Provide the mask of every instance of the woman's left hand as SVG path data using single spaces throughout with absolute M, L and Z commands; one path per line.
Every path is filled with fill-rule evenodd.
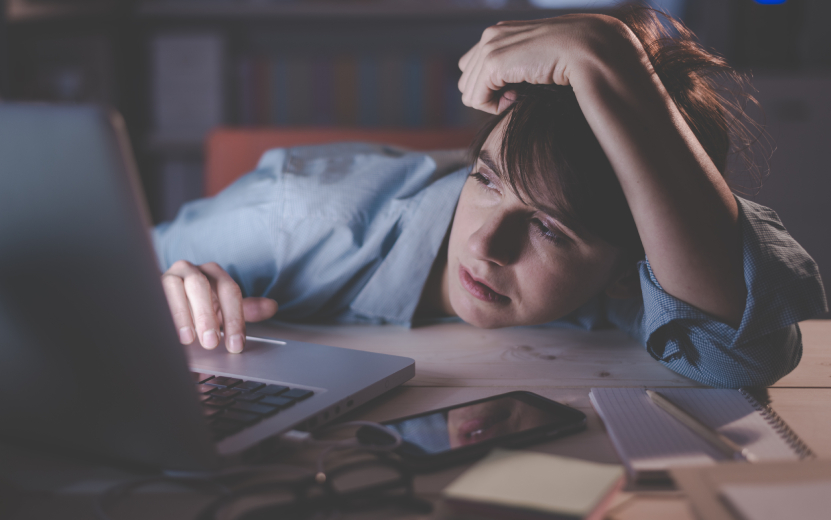
M 460 59 L 459 64 L 462 74 L 458 84 L 465 105 L 493 114 L 499 113 L 510 103 L 511 98 L 498 98 L 498 93 L 506 84 L 519 83 L 572 85 L 572 76 L 577 68 L 615 37 L 623 40 L 628 30 L 620 21 L 608 16 L 591 14 L 574 14 L 539 20 L 502 22 L 485 30 L 479 42 Z

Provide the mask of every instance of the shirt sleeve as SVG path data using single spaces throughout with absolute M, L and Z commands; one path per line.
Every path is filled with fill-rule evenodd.
M 826 298 L 816 263 L 787 232 L 775 212 L 758 204 L 737 197 L 747 298 L 744 312 L 738 329 L 724 323 L 664 291 L 654 275 L 647 258 L 639 264 L 642 300 L 608 300 L 608 320 L 643 342 L 650 355 L 675 372 L 710 386 L 720 387 L 769 386 L 795 368 L 801 359 L 802 351 L 801 333 L 796 322 L 811 318 L 827 310 Z

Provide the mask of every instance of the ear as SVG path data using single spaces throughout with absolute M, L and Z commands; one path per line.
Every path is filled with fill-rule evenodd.
M 606 288 L 605 292 L 607 296 L 611 298 L 624 299 L 635 297 L 641 295 L 640 278 L 637 264 L 635 263 L 618 271 L 616 276 L 612 280 Z

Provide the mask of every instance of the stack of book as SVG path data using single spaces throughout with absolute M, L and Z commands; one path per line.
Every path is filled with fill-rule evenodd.
M 236 64 L 236 112 L 238 124 L 248 126 L 325 126 L 433 128 L 471 126 L 481 121 L 481 115 L 463 105 L 457 83 L 460 73 L 454 58 L 438 55 L 351 53 L 336 55 L 251 55 L 239 57 Z

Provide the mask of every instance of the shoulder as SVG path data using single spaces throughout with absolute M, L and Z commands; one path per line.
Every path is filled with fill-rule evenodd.
M 369 214 L 394 201 L 405 201 L 417 197 L 441 179 L 465 167 L 465 150 L 451 150 L 427 152 L 418 152 L 381 144 L 363 143 L 336 143 L 271 150 L 263 155 L 256 171 L 266 172 L 278 182 L 287 213 L 298 213 L 326 218 L 342 218 L 346 215 L 356 216 Z

